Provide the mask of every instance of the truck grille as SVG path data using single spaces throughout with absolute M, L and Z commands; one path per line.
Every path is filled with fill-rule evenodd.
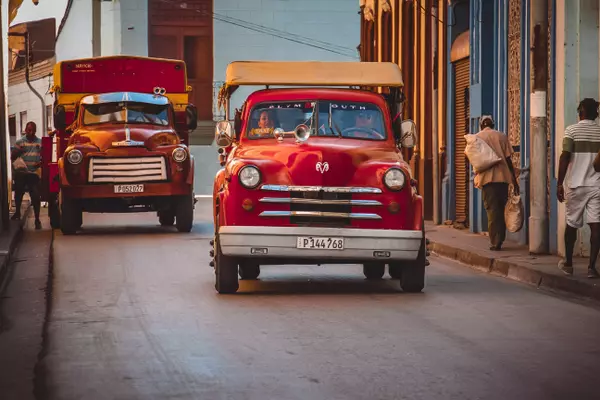
M 380 189 L 375 188 L 347 187 L 300 187 L 273 185 L 264 185 L 261 189 L 265 191 L 285 192 L 289 193 L 289 197 L 264 197 L 258 200 L 262 203 L 289 204 L 291 211 L 265 211 L 260 214 L 261 217 L 289 217 L 292 224 L 303 225 L 336 226 L 336 227 L 349 225 L 353 219 L 381 220 L 381 215 L 373 213 L 352 213 L 353 207 L 367 206 L 371 207 L 382 206 L 381 202 L 374 200 L 357 200 L 352 198 L 354 193 L 381 193 Z
M 113 158 L 104 158 L 94 157 L 90 159 L 89 171 L 89 175 L 88 179 L 90 183 L 131 183 L 142 182 L 163 181 L 167 180 L 167 175 L 165 159 L 161 156 L 155 156 L 151 157 Z

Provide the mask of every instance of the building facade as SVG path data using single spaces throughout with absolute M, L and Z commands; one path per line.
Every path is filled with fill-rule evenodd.
M 313 60 L 350 61 L 359 59 L 356 47 L 360 42 L 358 4 L 344 0 L 308 0 L 297 2 L 280 0 L 50 0 L 58 9 L 43 11 L 24 1 L 15 20 L 15 24 L 33 20 L 54 17 L 56 21 L 57 33 L 55 56 L 47 62 L 51 64 L 67 59 L 123 54 L 183 59 L 188 66 L 189 82 L 193 89 L 191 97 L 199 112 L 199 128 L 190 135 L 191 149 L 196 161 L 196 194 L 211 194 L 213 179 L 219 168 L 216 146 L 212 145 L 214 134 L 214 121 L 224 118 L 223 110 L 216 109 L 216 97 L 225 75 L 227 63 L 237 60 Z M 11 77 L 9 92 L 9 112 L 13 119 L 17 138 L 21 132 L 21 116 L 37 122 L 43 120 L 40 101 L 15 72 Z M 52 78 L 43 71 L 32 75 L 32 84 L 42 94 L 46 93 Z M 240 107 L 246 95 L 255 88 L 242 88 L 232 97 L 232 109 Z M 47 105 L 53 104 L 47 96 Z
M 361 0 L 361 37 L 360 52 L 362 61 L 371 62 L 394 62 L 401 67 L 405 84 L 404 91 L 406 98 L 403 111 L 403 118 L 414 120 L 418 126 L 420 136 L 411 163 L 418 185 L 418 189 L 425 199 L 425 218 L 441 223 L 442 219 L 441 194 L 441 178 L 446 172 L 446 109 L 445 105 L 446 93 L 446 36 L 445 21 L 447 14 L 446 1 L 436 0 L 407 1 L 403 0 Z
M 409 100 L 406 105 L 406 117 L 414 119 L 421 133 L 418 155 L 412 162 L 419 182 L 419 191 L 425 198 L 427 219 L 477 233 L 487 231 L 487 220 L 481 191 L 474 187 L 474 174 L 464 154 L 466 134 L 477 133 L 481 115 L 492 115 L 499 130 L 506 133 L 515 153 L 512 162 L 519 179 L 526 222 L 520 232 L 509 235 L 509 239 L 524 244 L 532 243 L 531 235 L 544 237 L 543 251 L 558 252 L 562 236 L 559 223 L 564 217 L 556 199 L 557 154 L 564 129 L 558 91 L 555 82 L 565 82 L 556 61 L 560 51 L 555 43 L 563 43 L 559 31 L 566 21 L 572 24 L 566 35 L 579 40 L 583 32 L 589 33 L 594 29 L 595 39 L 584 46 L 596 47 L 596 53 L 586 52 L 588 58 L 595 57 L 595 64 L 585 60 L 586 68 L 596 68 L 592 82 L 590 70 L 580 71 L 580 84 L 568 87 L 594 87 L 598 92 L 598 2 L 593 0 L 544 0 L 428 0 L 361 0 L 362 11 L 361 36 L 361 60 L 366 61 L 392 61 L 401 65 L 406 84 L 405 91 Z M 531 163 L 532 139 L 531 116 L 546 118 L 546 161 Z M 541 183 L 545 189 L 545 198 L 540 202 L 539 189 Z M 538 199 L 533 198 L 530 188 L 536 188 Z M 568 116 L 575 119 L 575 104 Z M 572 68 L 576 63 L 563 61 L 566 66 Z M 564 8 L 573 8 L 569 13 L 561 14 Z M 531 233 L 529 225 L 539 223 Z M 534 47 L 537 67 L 533 68 Z M 585 12 L 586 17 L 576 24 Z

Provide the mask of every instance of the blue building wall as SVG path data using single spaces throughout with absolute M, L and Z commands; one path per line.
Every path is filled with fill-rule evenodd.
M 454 77 L 452 65 L 450 61 L 450 50 L 455 37 L 469 28 L 470 32 L 470 55 L 471 77 L 470 104 L 471 132 L 477 133 L 479 120 L 482 115 L 492 115 L 500 131 L 508 132 L 508 99 L 507 95 L 508 75 L 508 0 L 468 0 L 468 10 L 464 6 L 465 2 L 454 2 L 448 6 L 448 15 L 452 17 L 448 25 L 448 109 L 447 132 L 448 153 L 447 172 L 443 182 L 443 211 L 444 219 L 454 220 L 454 163 L 453 150 L 455 145 L 454 134 Z M 529 134 L 529 87 L 530 65 L 529 58 L 530 28 L 530 0 L 521 0 L 521 92 L 523 94 L 521 104 L 521 123 L 520 146 L 515 146 L 515 151 L 520 151 L 520 186 L 526 221 L 530 215 L 529 198 L 530 145 Z M 469 216 L 470 231 L 475 232 L 487 231 L 487 219 L 483 204 L 481 191 L 474 188 L 473 182 L 474 174 L 471 170 Z M 527 244 L 529 232 L 526 223 L 521 231 L 516 234 L 510 234 L 509 238 L 522 244 Z M 556 203 L 551 195 L 551 227 L 556 227 Z M 457 23 L 468 18 L 468 28 Z M 555 188 L 556 180 L 552 173 L 550 179 Z M 551 167 L 555 165 L 552 156 Z M 554 134 L 553 128 L 550 135 Z

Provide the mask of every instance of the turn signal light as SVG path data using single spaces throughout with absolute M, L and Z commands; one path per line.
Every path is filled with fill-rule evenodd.
M 247 211 L 252 211 L 253 209 L 253 204 L 252 200 L 248 199 L 245 199 L 242 204 L 242 207 Z
M 388 208 L 388 209 L 391 214 L 395 214 L 399 212 L 400 208 L 400 206 L 397 202 L 393 201 L 389 203 Z

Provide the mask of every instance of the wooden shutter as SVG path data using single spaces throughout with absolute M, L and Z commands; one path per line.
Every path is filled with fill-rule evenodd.
M 454 64 L 455 72 L 455 120 L 454 124 L 455 144 L 454 154 L 455 158 L 455 191 L 456 207 L 455 211 L 456 215 L 455 221 L 468 227 L 469 217 L 469 168 L 467 159 L 464 154 L 464 150 L 466 146 L 464 135 L 469 133 L 469 77 L 470 67 L 468 58 L 465 59 L 458 61 Z

